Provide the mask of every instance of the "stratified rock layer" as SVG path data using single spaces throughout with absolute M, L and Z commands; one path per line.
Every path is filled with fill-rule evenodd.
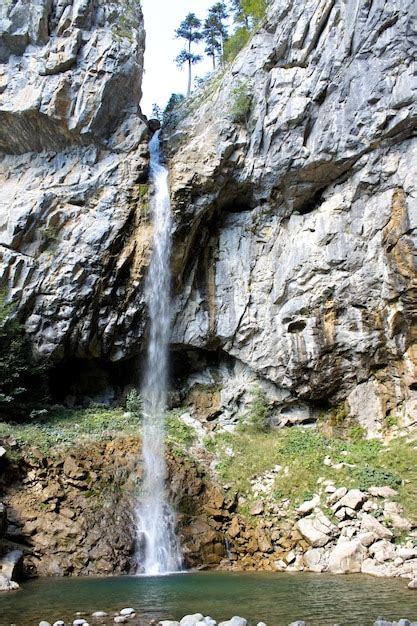
M 280 422 L 310 419 L 323 400 L 334 404 L 347 397 L 350 411 L 372 435 L 378 435 L 387 413 L 400 418 L 406 427 L 417 422 L 415 390 L 416 345 L 414 332 L 416 287 L 413 231 L 416 220 L 416 142 L 414 136 L 416 121 L 416 86 L 411 67 L 416 41 L 411 27 L 412 3 L 358 2 L 351 0 L 299 0 L 272 3 L 267 21 L 217 84 L 215 80 L 192 104 L 192 110 L 167 137 L 171 152 L 173 201 L 179 213 L 175 266 L 179 273 L 174 344 L 224 351 L 276 386 L 275 397 L 281 398 Z M 240 112 L 245 121 L 235 122 L 237 93 L 251 93 L 250 110 Z
M 147 178 L 147 126 L 140 116 L 141 87 L 145 36 L 141 11 L 132 14 L 119 3 L 87 0 L 38 0 L 31 2 L 17 0 L 2 7 L 0 27 L 0 182 L 2 190 L 0 202 L 0 281 L 8 290 L 39 352 L 59 358 L 70 355 L 118 359 L 120 344 L 130 345 L 136 321 L 141 326 L 141 305 L 137 290 L 146 256 L 147 226 L 141 227 L 146 190 L 137 184 Z

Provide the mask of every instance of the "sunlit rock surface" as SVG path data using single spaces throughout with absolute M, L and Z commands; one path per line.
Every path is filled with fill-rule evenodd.
M 147 179 L 147 128 L 139 113 L 145 33 L 140 9 L 134 14 L 124 14 L 120 3 L 88 0 L 18 0 L 2 4 L 0 27 L 0 182 L 1 186 L 0 217 L 1 283 L 9 288 L 12 300 L 16 303 L 39 352 L 60 358 L 69 354 L 118 358 L 119 344 L 128 345 L 141 309 L 137 294 L 137 284 L 141 277 L 146 237 L 141 230 L 137 183 Z
M 261 383 L 273 401 L 275 424 L 312 422 L 323 409 L 347 399 L 349 411 L 372 436 L 380 436 L 387 414 L 407 428 L 417 423 L 415 320 L 416 274 L 413 237 L 416 218 L 416 86 L 411 67 L 416 41 L 412 25 L 413 3 L 359 2 L 352 0 L 272 1 L 267 19 L 233 63 L 189 103 L 180 123 L 164 132 L 171 170 L 173 208 L 176 222 L 173 265 L 175 293 L 173 348 L 194 353 L 195 364 L 208 354 L 218 354 L 218 368 L 223 371 L 225 358 L 239 389 L 226 388 L 218 408 L 237 413 L 243 380 Z M 39 0 L 28 5 L 22 0 L 3 5 L 0 29 L 0 147 L 2 151 L 0 185 L 1 286 L 7 286 L 37 350 L 58 360 L 73 357 L 108 362 L 126 359 L 140 351 L 146 319 L 141 294 L 142 278 L 149 259 L 149 225 L 147 219 L 147 131 L 139 110 L 144 38 L 141 13 L 128 17 L 135 29 L 127 28 L 115 2 Z M 251 104 L 239 123 L 230 115 L 239 88 L 251 94 Z
M 324 400 L 332 405 L 347 397 L 351 414 L 374 436 L 379 435 L 386 414 L 399 416 L 406 427 L 417 422 L 415 390 L 416 345 L 412 329 L 415 312 L 416 277 L 415 271 L 416 175 L 415 106 L 416 85 L 411 66 L 416 43 L 411 24 L 413 3 L 299 0 L 273 3 L 267 21 L 229 68 L 189 105 L 190 113 L 166 136 L 171 155 L 173 200 L 179 214 L 175 265 L 179 273 L 174 344 L 223 350 L 275 385 L 282 396 L 281 421 L 295 409 L 302 420 L 309 420 Z M 253 95 L 246 123 L 233 123 L 231 112 L 240 85 Z

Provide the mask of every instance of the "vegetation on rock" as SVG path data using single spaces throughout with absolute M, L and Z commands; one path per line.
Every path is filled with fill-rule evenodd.
M 239 80 L 234 88 L 232 92 L 232 100 L 230 108 L 230 115 L 234 123 L 246 123 L 250 112 L 251 107 L 252 97 L 249 83 L 246 81 Z
M 45 377 L 47 365 L 45 361 L 34 357 L 30 344 L 23 327 L 13 316 L 12 306 L 6 302 L 6 296 L 3 292 L 0 296 L 0 416 L 4 419 L 20 418 L 39 408 L 46 399 L 47 394 Z

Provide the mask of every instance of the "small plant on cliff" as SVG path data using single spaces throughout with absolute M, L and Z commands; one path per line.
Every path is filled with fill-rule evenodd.
M 230 109 L 230 114 L 233 122 L 240 124 L 242 123 L 246 123 L 248 119 L 251 107 L 252 99 L 252 95 L 250 91 L 250 87 L 247 81 L 242 81 L 240 80 L 232 91 L 232 101 Z
M 258 387 L 252 390 L 251 394 L 253 398 L 250 404 L 249 410 L 243 417 L 240 427 L 243 430 L 248 430 L 258 432 L 267 432 L 270 428 L 268 420 L 270 408 L 265 392 L 260 388 Z

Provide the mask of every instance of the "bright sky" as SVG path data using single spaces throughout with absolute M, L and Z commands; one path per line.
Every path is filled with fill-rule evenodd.
M 157 103 L 163 109 L 172 93 L 185 93 L 187 84 L 187 71 L 185 65 L 182 70 L 178 69 L 175 62 L 175 58 L 182 48 L 181 40 L 175 38 L 175 30 L 189 12 L 194 12 L 202 21 L 206 16 L 208 8 L 214 4 L 216 0 L 142 0 L 142 5 L 145 22 L 146 37 L 145 70 L 143 86 L 142 110 L 147 116 L 151 116 L 152 104 Z M 193 67 L 194 75 L 202 76 L 208 73 L 212 67 L 212 61 L 206 57 L 203 61 Z M 199 48 L 199 53 L 203 54 L 205 45 L 201 44 Z

